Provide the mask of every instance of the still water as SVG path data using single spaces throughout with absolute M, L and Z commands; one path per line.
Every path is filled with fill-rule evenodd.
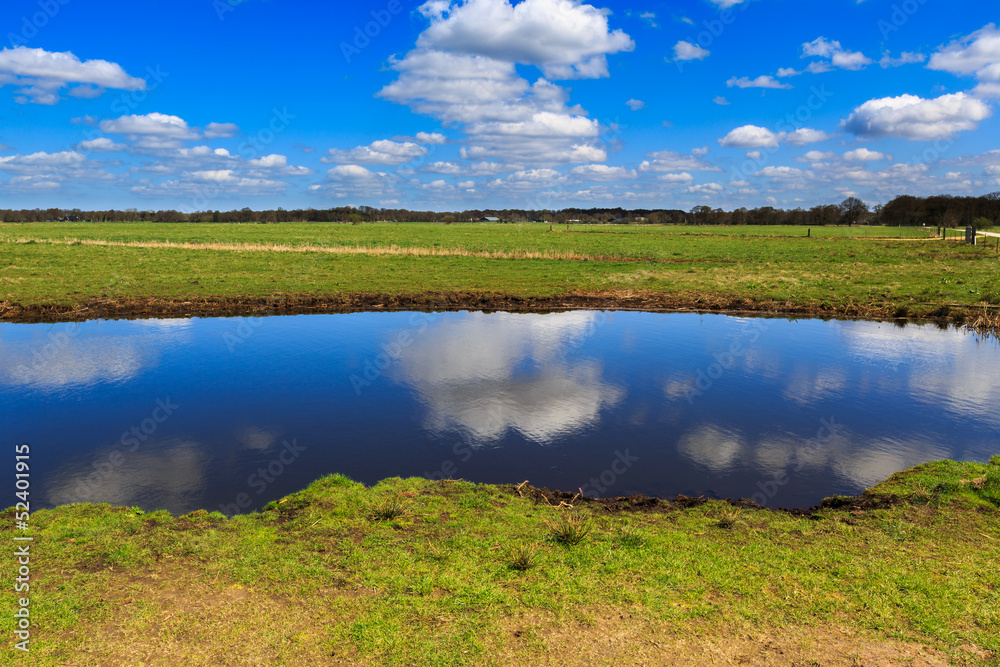
M 530 483 L 597 496 L 625 495 L 747 497 L 772 507 L 807 507 L 832 494 L 853 494 L 910 465 L 943 458 L 983 461 L 1000 451 L 1000 347 L 955 330 L 861 322 L 744 318 L 718 315 L 590 312 L 527 314 L 465 313 L 370 313 L 261 318 L 106 321 L 50 325 L 0 324 L 0 422 L 6 446 L 31 444 L 32 509 L 70 502 L 103 502 L 183 513 L 199 508 L 244 513 L 304 487 L 321 475 L 338 472 L 369 485 L 391 476 L 452 477 L 491 483 Z

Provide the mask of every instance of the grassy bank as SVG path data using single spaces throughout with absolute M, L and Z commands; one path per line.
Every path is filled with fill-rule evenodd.
M 1000 456 L 987 465 L 938 461 L 899 473 L 857 499 L 834 499 L 810 511 L 790 513 L 691 499 L 670 503 L 644 499 L 602 504 L 522 486 L 498 487 L 464 482 L 390 479 L 368 489 L 341 476 L 327 477 L 255 514 L 235 517 L 196 512 L 183 517 L 104 505 L 76 505 L 34 512 L 31 523 L 31 569 L 32 652 L 18 662 L 35 665 L 624 664 L 917 664 L 993 665 L 1000 654 Z M 2 573 L 3 608 L 13 609 L 13 566 Z M 5 612 L 0 627 L 8 641 L 13 635 L 13 618 Z M 4 539 L 12 545 L 12 509 L 4 514 Z
M 0 225 L 0 319 L 13 319 L 176 314 L 181 304 L 204 304 L 196 314 L 251 312 L 265 303 L 289 304 L 284 313 L 308 302 L 315 311 L 420 304 L 430 307 L 506 307 L 519 301 L 550 305 L 587 306 L 585 299 L 603 299 L 639 307 L 748 308 L 880 317 L 974 316 L 995 313 L 1000 302 L 999 258 L 993 248 L 930 239 L 933 230 L 888 228 L 728 228 L 601 226 L 495 225 L 341 225 L 319 224 L 250 225 L 60 224 Z

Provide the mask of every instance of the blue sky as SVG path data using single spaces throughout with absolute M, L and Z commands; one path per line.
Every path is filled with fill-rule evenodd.
M 809 207 L 857 196 L 875 205 L 901 194 L 980 194 L 1000 189 L 1000 33 L 991 3 L 931 0 L 693 0 L 681 2 L 582 2 L 578 0 L 432 0 L 427 3 L 385 0 L 349 4 L 254 0 L 192 0 L 94 3 L 87 0 L 5 0 L 0 12 L 0 207 L 240 209 L 358 206 L 423 209 L 608 207 L 667 208 Z

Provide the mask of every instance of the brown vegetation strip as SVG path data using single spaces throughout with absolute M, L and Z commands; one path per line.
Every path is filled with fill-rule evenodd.
M 533 259 L 622 262 L 693 262 L 712 261 L 716 263 L 731 263 L 731 260 L 672 259 L 595 255 L 572 252 L 532 251 L 475 251 L 459 248 L 433 248 L 390 245 L 384 246 L 345 246 L 264 244 L 221 242 L 199 243 L 163 241 L 111 241 L 100 239 L 48 239 L 18 238 L 8 242 L 23 244 L 38 243 L 61 245 L 82 245 L 112 247 L 205 250 L 239 252 L 283 252 L 369 255 L 430 256 L 452 256 L 497 259 Z
M 751 312 L 764 314 L 879 319 L 889 319 L 893 315 L 889 306 L 855 304 L 835 308 L 806 305 L 790 302 L 688 292 L 666 293 L 629 290 L 608 290 L 539 297 L 455 291 L 402 294 L 340 294 L 318 295 L 277 294 L 266 296 L 159 298 L 90 298 L 76 305 L 54 304 L 38 304 L 24 305 L 9 301 L 0 302 L 0 321 L 17 322 L 58 322 L 97 319 L 129 319 L 152 318 L 262 316 L 380 311 L 454 311 L 465 310 L 517 312 L 554 312 L 570 310 L 639 310 L 653 312 Z
M 708 498 L 679 495 L 671 500 L 639 495 L 608 498 L 593 498 L 584 496 L 579 492 L 575 493 L 536 487 L 524 483 L 520 485 L 499 485 L 499 489 L 508 494 L 531 499 L 536 503 L 564 509 L 583 506 L 610 514 L 626 512 L 639 513 L 666 513 L 700 506 L 707 502 Z M 825 509 L 844 509 L 854 512 L 862 512 L 888 508 L 905 503 L 905 498 L 894 495 L 865 492 L 858 496 L 838 496 L 825 499 L 818 505 L 808 508 L 777 508 L 776 511 L 796 516 L 810 517 Z M 718 500 L 740 509 L 762 509 L 760 505 L 747 498 Z M 443 479 L 440 484 L 443 488 L 448 482 Z

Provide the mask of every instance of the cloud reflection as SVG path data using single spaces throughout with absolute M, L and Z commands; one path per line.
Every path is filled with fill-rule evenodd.
M 511 429 L 536 442 L 545 443 L 580 430 L 596 422 L 602 408 L 616 406 L 624 396 L 624 391 L 602 380 L 602 364 L 595 360 L 574 358 L 568 352 L 578 347 L 602 320 L 603 314 L 588 312 L 550 314 L 466 313 L 459 318 L 449 317 L 428 329 L 406 350 L 399 363 L 396 379 L 413 387 L 428 408 L 425 427 L 434 433 L 457 428 L 478 443 L 494 442 Z
M 207 484 L 204 473 L 207 461 L 199 442 L 172 440 L 157 443 L 155 450 L 139 451 L 132 453 L 118 449 L 96 450 L 93 464 L 75 470 L 66 465 L 52 476 L 55 481 L 48 489 L 48 503 L 52 505 L 81 502 L 108 503 L 119 506 L 141 506 L 183 513 L 197 504 Z M 114 465 L 113 452 L 120 452 L 124 458 Z M 144 448 L 150 447 L 150 443 L 143 443 Z

